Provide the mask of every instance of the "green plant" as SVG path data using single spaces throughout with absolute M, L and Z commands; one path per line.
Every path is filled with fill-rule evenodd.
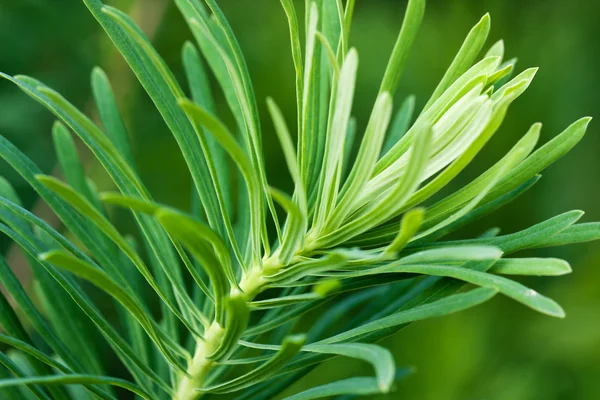
M 215 0 L 175 0 L 223 92 L 235 120 L 235 134 L 217 118 L 202 59 L 192 43 L 183 46 L 183 59 L 192 99 L 188 99 L 170 71 L 128 16 L 95 0 L 84 0 L 146 89 L 179 144 L 194 183 L 195 201 L 189 214 L 154 202 L 135 171 L 126 132 L 106 75 L 97 68 L 92 73 L 92 88 L 104 131 L 49 87 L 29 77 L 2 75 L 53 112 L 59 120 L 52 128 L 56 151 L 66 183 L 44 174 L 4 138 L 0 138 L 0 154 L 39 194 L 59 217 L 75 240 L 71 241 L 24 208 L 8 183 L 0 180 L 0 229 L 27 253 L 44 313 L 34 304 L 4 261 L 0 258 L 0 279 L 26 324 L 22 324 L 4 296 L 0 296 L 1 341 L 18 351 L 9 356 L 0 352 L 0 361 L 15 377 L 0 380 L 6 398 L 114 398 L 116 385 L 145 398 L 187 400 L 229 393 L 240 399 L 272 399 L 316 365 L 334 356 L 357 358 L 373 364 L 376 376 L 347 378 L 288 397 L 296 399 L 384 393 L 411 369 L 397 368 L 389 351 L 372 343 L 394 333 L 411 322 L 454 313 L 487 301 L 499 292 L 547 315 L 564 317 L 560 305 L 503 275 L 560 275 L 571 271 L 566 261 L 552 259 L 503 257 L 516 251 L 593 240 L 600 237 L 599 223 L 576 223 L 583 213 L 571 211 L 517 233 L 500 236 L 493 229 L 474 239 L 447 241 L 444 236 L 518 197 L 539 180 L 539 172 L 570 150 L 582 138 L 590 118 L 581 119 L 540 149 L 533 152 L 541 126 L 536 123 L 507 155 L 461 190 L 422 206 L 462 171 L 498 129 L 511 103 L 526 90 L 537 70 L 530 68 L 509 80 L 515 62 L 502 62 L 503 44 L 499 41 L 476 63 L 491 25 L 487 15 L 472 29 L 444 77 L 413 124 L 414 98 L 404 100 L 392 124 L 392 99 L 424 12 L 424 0 L 411 0 L 355 160 L 350 156 L 357 129 L 350 115 L 359 56 L 348 46 L 354 1 L 321 0 L 306 6 L 306 44 L 302 53 L 297 18 L 292 0 L 281 1 L 289 22 L 297 90 L 297 151 L 281 112 L 273 100 L 266 100 L 295 188 L 292 197 L 266 184 L 257 102 L 239 45 Z M 84 173 L 70 133 L 74 132 L 88 146 L 115 183 L 119 193 L 99 193 Z M 111 222 L 106 205 L 130 208 L 140 231 L 138 240 L 121 235 Z M 111 296 L 119 321 L 108 321 L 77 279 L 90 282 Z M 109 346 L 128 372 L 126 379 L 112 378 L 100 352 L 101 346 Z M 479 287 L 458 292 L 466 282 Z

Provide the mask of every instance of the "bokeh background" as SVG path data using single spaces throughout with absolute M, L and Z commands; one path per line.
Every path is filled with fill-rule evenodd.
M 568 316 L 566 320 L 555 320 L 538 314 L 502 297 L 468 312 L 412 325 L 384 343 L 394 351 L 398 364 L 415 366 L 419 372 L 401 383 L 390 399 L 455 400 L 533 400 L 600 399 L 600 244 L 594 243 L 536 252 L 540 256 L 563 257 L 571 261 L 574 273 L 565 277 L 524 281 L 563 304 Z M 423 25 L 404 73 L 396 102 L 413 93 L 422 107 L 470 29 L 486 11 L 493 17 L 489 45 L 501 38 L 505 40 L 507 58 L 518 57 L 517 70 L 539 65 L 540 70 L 529 90 L 513 105 L 503 126 L 472 166 L 472 170 L 457 179 L 459 185 L 503 155 L 535 121 L 543 122 L 541 143 L 548 141 L 576 119 L 588 115 L 600 118 L 600 2 L 593 0 L 429 0 Z M 189 207 L 189 178 L 177 147 L 147 96 L 82 3 L 74 0 L 0 0 L 0 72 L 33 75 L 61 92 L 76 105 L 94 115 L 88 74 L 95 65 L 103 66 L 113 83 L 132 138 L 137 167 L 156 200 L 180 207 Z M 284 161 L 265 113 L 264 98 L 272 95 L 278 102 L 291 122 L 294 115 L 294 84 L 286 20 L 277 0 L 221 0 L 220 2 L 240 40 L 248 62 L 262 112 L 269 178 L 275 186 L 290 189 L 288 175 L 279 173 Z M 465 234 L 477 234 L 494 225 L 509 233 L 570 209 L 585 209 L 585 221 L 599 220 L 600 125 L 593 121 L 586 137 L 573 151 L 543 173 L 543 178 L 534 188 L 499 212 L 471 226 Z M 359 77 L 354 109 L 359 125 L 364 127 L 404 13 L 405 0 L 357 0 L 351 43 L 360 54 Z M 56 162 L 50 136 L 52 116 L 8 83 L 0 81 L 0 132 L 24 151 L 46 172 L 54 171 Z M 183 83 L 180 55 L 181 43 L 192 36 L 170 0 L 109 0 L 105 1 L 129 12 L 148 35 Z M 335 359 L 307 376 L 301 385 L 312 384 L 349 371 L 356 374 L 365 366 Z M 26 205 L 41 214 L 47 213 L 31 191 L 6 164 L 0 163 L 0 173 L 16 186 Z M 111 187 L 109 181 L 88 154 L 87 168 L 103 190 Z M 4 238 L 0 238 L 1 251 L 18 267 L 20 257 Z M 27 280 L 27 270 L 18 272 Z

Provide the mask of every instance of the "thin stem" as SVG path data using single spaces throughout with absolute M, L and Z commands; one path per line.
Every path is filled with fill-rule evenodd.
M 205 378 L 216 363 L 208 358 L 219 346 L 223 339 L 225 330 L 217 321 L 213 321 L 209 328 L 206 332 L 204 340 L 198 340 L 193 358 L 189 363 L 187 370 L 189 377 L 182 374 L 176 389 L 176 393 L 172 400 L 195 400 L 200 398 L 204 394 L 196 389 L 203 387 Z M 276 262 L 276 254 L 265 261 L 262 268 L 253 267 L 243 277 L 240 283 L 240 286 L 247 298 L 247 301 L 252 301 L 264 288 L 265 281 L 263 275 L 265 270 L 272 271 L 283 267 Z M 232 288 L 231 294 L 234 295 L 238 293 L 238 288 Z

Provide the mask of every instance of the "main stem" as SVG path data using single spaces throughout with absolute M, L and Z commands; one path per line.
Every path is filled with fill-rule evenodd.
M 189 376 L 181 375 L 173 400 L 197 400 L 204 394 L 196 389 L 202 387 L 206 377 L 215 363 L 208 358 L 219 346 L 223 338 L 224 332 L 224 328 L 215 320 L 206 331 L 204 339 L 197 342 L 196 348 L 192 360 L 189 362 L 187 372 Z M 264 283 L 263 274 L 265 265 L 274 268 L 274 260 L 277 258 L 271 257 L 262 268 L 254 267 L 249 270 L 240 283 L 240 286 L 249 302 L 262 290 Z M 233 287 L 231 294 L 233 295 L 238 293 L 238 289 Z

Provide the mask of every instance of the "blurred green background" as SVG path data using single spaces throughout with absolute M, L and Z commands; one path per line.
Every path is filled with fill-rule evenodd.
M 454 316 L 415 324 L 384 342 L 394 351 L 398 365 L 414 365 L 419 372 L 401 383 L 390 399 L 591 400 L 600 398 L 600 245 L 592 243 L 547 251 L 535 251 L 537 255 L 567 258 L 575 270 L 569 277 L 525 280 L 563 305 L 567 313 L 567 320 L 553 320 L 500 297 L 485 305 Z M 536 65 L 541 69 L 529 90 L 511 109 L 502 128 L 456 184 L 464 183 L 504 154 L 535 121 L 544 123 L 541 142 L 546 142 L 580 116 L 600 116 L 600 3 L 596 0 L 431 0 L 420 32 L 402 80 L 396 103 L 409 94 L 417 95 L 417 104 L 422 106 L 448 66 L 467 32 L 486 11 L 493 17 L 489 45 L 501 38 L 505 40 L 507 58 L 518 57 L 517 70 Z M 93 66 L 101 65 L 111 77 L 132 138 L 136 161 L 140 173 L 157 200 L 184 208 L 189 207 L 189 177 L 174 141 L 149 100 L 81 2 L 72 0 L 0 0 L 0 71 L 10 74 L 29 74 L 45 82 L 90 114 L 95 115 L 88 76 Z M 289 176 L 280 173 L 284 161 L 265 111 L 264 97 L 271 96 L 282 106 L 290 124 L 294 117 L 294 83 L 286 20 L 277 0 L 220 0 L 246 54 L 262 113 L 270 183 L 289 190 Z M 586 137 L 571 153 L 544 172 L 542 181 L 522 197 L 499 212 L 471 226 L 464 234 L 475 235 L 494 225 L 509 233 L 570 209 L 585 209 L 587 221 L 600 219 L 597 182 L 600 172 L 598 124 L 593 121 Z M 360 54 L 359 77 L 354 109 L 359 125 L 364 127 L 400 25 L 406 2 L 401 0 L 357 0 L 351 43 Z M 50 133 L 52 116 L 8 83 L 0 81 L 0 132 L 30 156 L 45 171 L 52 172 L 55 165 Z M 170 0 L 115 0 L 106 2 L 129 12 L 141 25 L 181 81 L 180 49 L 183 41 L 192 37 Z M 364 366 L 336 359 L 313 372 L 301 384 L 312 384 L 346 372 L 359 373 Z M 5 164 L 0 163 L 0 173 L 15 185 L 28 206 L 43 214 L 45 210 L 22 180 Z M 88 167 L 101 188 L 110 188 L 110 183 L 88 154 Z M 0 246 L 15 263 L 19 259 L 3 237 Z

